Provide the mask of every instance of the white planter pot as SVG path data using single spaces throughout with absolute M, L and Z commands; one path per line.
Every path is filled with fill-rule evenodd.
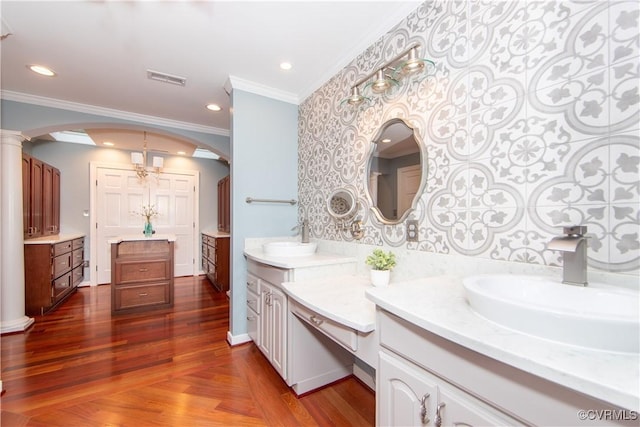
M 390 270 L 371 270 L 371 281 L 374 286 L 379 287 L 385 287 L 389 285 L 390 277 Z

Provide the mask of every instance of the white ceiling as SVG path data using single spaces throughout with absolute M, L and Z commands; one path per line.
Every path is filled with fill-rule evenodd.
M 173 121 L 176 127 L 188 126 L 227 136 L 230 122 L 229 98 L 222 88 L 230 75 L 268 88 L 288 99 L 302 101 L 418 6 L 419 1 L 176 1 L 55 1 L 1 0 L 0 6 L 3 34 L 8 31 L 13 34 L 1 41 L 1 90 L 4 99 L 27 99 L 36 103 L 49 98 L 63 101 L 75 109 L 90 106 L 134 114 Z M 186 87 L 181 87 L 147 79 L 147 69 L 187 78 Z M 35 63 L 48 66 L 58 74 L 52 78 L 42 77 L 27 70 L 26 65 Z M 207 102 L 222 105 L 223 112 L 214 113 L 204 109 Z M 279 70 L 281 61 L 292 62 L 293 70 Z

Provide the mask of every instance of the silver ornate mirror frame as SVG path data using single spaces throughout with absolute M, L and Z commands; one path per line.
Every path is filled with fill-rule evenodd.
M 400 118 L 394 118 L 384 122 L 372 140 L 365 177 L 366 180 L 365 185 L 368 200 L 372 210 L 378 220 L 382 223 L 388 225 L 394 225 L 403 222 L 416 207 L 419 199 L 425 189 L 427 172 L 426 149 L 420 136 L 418 130 L 413 127 L 408 121 Z M 376 203 L 377 197 L 372 194 L 372 167 L 376 153 L 381 142 L 387 135 L 384 133 L 392 127 L 406 125 L 406 132 L 410 134 L 416 144 L 420 160 L 420 173 L 421 171 L 420 183 L 411 204 L 397 219 L 387 218 L 383 213 Z

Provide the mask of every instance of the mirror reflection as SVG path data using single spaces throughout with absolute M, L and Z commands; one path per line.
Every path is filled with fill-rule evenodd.
M 422 157 L 417 133 L 404 120 L 397 118 L 388 121 L 383 125 L 373 140 L 374 149 L 372 151 L 369 164 L 368 185 L 369 193 L 372 203 L 372 208 L 382 222 L 393 224 L 402 221 L 414 207 L 421 193 L 422 181 Z

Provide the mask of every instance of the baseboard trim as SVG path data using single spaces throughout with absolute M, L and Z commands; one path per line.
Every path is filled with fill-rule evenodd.
M 232 335 L 230 331 L 228 331 L 227 334 L 227 341 L 229 345 L 234 346 L 246 343 L 252 341 L 251 337 L 247 334 L 236 335 L 236 336 Z
M 5 334 L 19 332 L 23 332 L 27 330 L 35 321 L 34 319 L 26 316 L 19 319 L 6 322 L 0 322 L 0 334 Z
M 353 364 L 353 375 L 372 390 L 375 391 L 376 387 L 375 381 L 375 377 L 358 366 L 359 365 Z

